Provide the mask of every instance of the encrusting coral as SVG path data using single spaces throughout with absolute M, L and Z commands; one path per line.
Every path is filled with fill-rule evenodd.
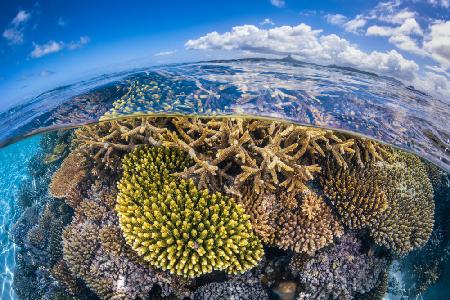
M 128 244 L 147 261 L 155 266 L 186 277 L 194 277 L 217 270 L 224 270 L 229 273 L 241 273 L 257 264 L 263 254 L 261 242 L 253 233 L 249 218 L 244 212 L 243 208 L 232 199 L 219 193 L 211 193 L 207 190 L 198 190 L 192 179 L 184 180 L 172 175 L 173 173 L 183 171 L 193 163 L 184 151 L 162 147 L 147 147 L 134 150 L 122 160 L 123 175 L 118 185 L 119 191 L 116 209 L 118 213 L 121 227 Z
M 273 194 L 256 194 L 249 188 L 244 190 L 241 202 L 250 216 L 255 232 L 265 242 L 269 244 L 274 245 L 286 250 L 292 250 L 298 253 L 302 252 L 311 254 L 325 246 L 332 243 L 335 237 L 340 237 L 343 233 L 343 228 L 336 216 L 326 204 L 322 197 L 311 191 L 307 191 L 303 193 L 295 195 L 288 195 L 282 192 Z

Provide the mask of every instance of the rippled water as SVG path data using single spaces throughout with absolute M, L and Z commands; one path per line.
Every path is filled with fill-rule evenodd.
M 450 227 L 447 217 L 450 212 L 449 171 L 450 105 L 389 78 L 352 69 L 308 64 L 287 58 L 283 60 L 249 59 L 163 66 L 109 75 L 52 90 L 0 114 L 0 144 L 9 146 L 0 149 L 0 179 L 1 201 L 2 299 L 158 299 L 162 296 L 212 299 L 231 298 L 234 292 L 260 299 L 325 299 L 327 295 L 339 299 L 376 299 L 377 288 L 391 299 L 413 298 L 442 299 L 449 281 Z M 139 159 L 128 169 L 123 166 L 135 148 L 148 149 L 177 148 L 192 160 L 193 167 L 184 176 L 198 186 L 234 199 L 244 207 L 256 239 L 264 246 L 263 257 L 259 254 L 245 275 L 231 275 L 230 269 L 196 274 L 195 280 L 174 276 L 174 268 L 163 273 L 152 252 L 142 252 L 138 241 L 126 228 L 134 224 L 127 213 L 126 190 L 116 189 L 118 182 L 140 175 L 133 173 Z M 197 252 L 203 240 L 197 238 L 189 248 Z M 385 143 L 411 151 L 416 155 L 399 152 Z M 131 189 L 150 189 L 145 180 Z M 143 209 L 148 203 L 139 206 L 134 199 L 135 210 Z M 19 142 L 14 141 L 38 133 L 35 137 Z M 176 179 L 172 190 L 182 186 Z M 242 252 L 251 251 L 240 244 Z M 123 186 L 136 184 L 131 180 Z

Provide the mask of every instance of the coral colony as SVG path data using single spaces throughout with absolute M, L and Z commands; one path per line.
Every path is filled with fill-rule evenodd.
M 387 290 L 388 273 L 393 260 L 425 245 L 433 231 L 435 206 L 429 168 L 419 158 L 370 140 L 332 131 L 267 120 L 243 118 L 216 118 L 147 116 L 107 121 L 60 133 L 46 145 L 51 156 L 41 161 L 52 174 L 51 182 L 42 180 L 42 186 L 49 185 L 49 195 L 39 203 L 28 201 L 21 204 L 25 212 L 13 230 L 20 247 L 17 271 L 26 282 L 16 282 L 22 298 L 35 299 L 381 299 Z M 45 174 L 35 174 L 35 178 L 45 178 Z

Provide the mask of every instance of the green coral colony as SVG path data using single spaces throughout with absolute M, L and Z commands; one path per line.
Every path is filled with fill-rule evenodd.
M 73 132 L 71 149 L 52 177 L 50 189 L 54 204 L 46 206 L 45 212 L 26 235 L 30 243 L 48 243 L 48 249 L 59 243 L 63 250 L 56 251 L 48 268 L 62 290 L 57 295 L 66 299 L 171 299 L 267 299 L 275 297 L 282 299 L 380 299 L 387 290 L 387 276 L 392 261 L 424 246 L 432 233 L 434 222 L 433 188 L 426 163 L 414 156 L 370 140 L 328 130 L 272 121 L 241 118 L 136 117 L 103 122 L 79 128 Z M 54 223 L 59 225 L 50 238 L 43 234 Z M 58 209 L 71 216 L 60 220 L 53 216 Z

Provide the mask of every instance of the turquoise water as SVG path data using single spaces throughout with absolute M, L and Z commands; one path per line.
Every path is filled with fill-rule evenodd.
M 1 149 L 0 154 L 0 207 L 2 208 L 0 211 L 0 252 L 0 280 L 1 288 L 0 295 L 2 300 L 16 299 L 14 291 L 12 287 L 13 277 L 13 270 L 15 263 L 16 246 L 11 241 L 9 237 L 10 230 L 20 213 L 17 209 L 17 197 L 22 182 L 29 178 L 29 173 L 27 170 L 27 166 L 30 160 L 39 150 L 39 144 L 42 136 L 35 136 Z

